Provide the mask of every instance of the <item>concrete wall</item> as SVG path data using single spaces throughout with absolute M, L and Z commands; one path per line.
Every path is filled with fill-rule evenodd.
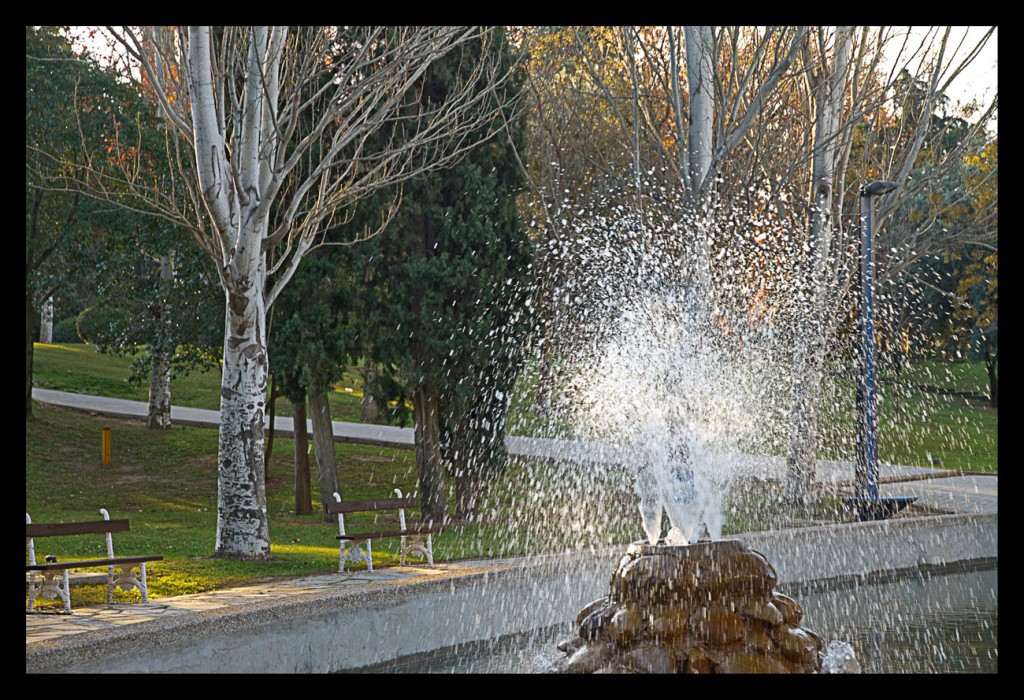
M 947 515 L 921 518 L 909 518 L 786 530 L 745 535 L 740 538 L 749 546 L 761 552 L 774 566 L 781 582 L 793 583 L 840 577 L 856 577 L 882 571 L 896 571 L 919 567 L 938 566 L 998 557 L 998 515 Z

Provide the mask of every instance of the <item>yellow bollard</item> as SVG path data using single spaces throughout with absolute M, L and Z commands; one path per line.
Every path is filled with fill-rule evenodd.
M 105 426 L 102 430 L 102 464 L 108 467 L 111 463 L 111 429 Z

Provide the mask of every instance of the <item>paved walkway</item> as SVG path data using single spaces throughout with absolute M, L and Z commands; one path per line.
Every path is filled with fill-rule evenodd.
M 72 613 L 54 612 L 26 613 L 26 645 L 82 633 L 112 628 L 118 625 L 133 624 L 172 617 L 185 614 L 258 603 L 265 604 L 319 591 L 363 588 L 400 580 L 428 576 L 457 575 L 461 572 L 478 571 L 481 566 L 495 567 L 505 565 L 507 560 L 493 560 L 485 562 L 468 561 L 436 564 L 434 568 L 414 565 L 377 569 L 372 573 L 361 571 L 321 574 L 292 579 L 278 579 L 258 584 L 203 593 L 156 599 L 146 603 L 117 603 L 78 607 L 74 607 L 74 591 L 72 590 Z
M 372 572 L 331 573 L 192 595 L 158 599 L 147 604 L 129 603 L 77 608 L 71 615 L 56 613 L 26 614 L 26 645 L 119 625 L 131 624 L 193 612 L 236 606 L 259 600 L 264 602 L 330 588 L 365 587 L 412 577 L 457 575 L 462 571 L 479 571 L 481 567 L 497 567 L 507 565 L 504 561 L 439 563 L 434 569 L 417 566 L 393 567 Z M 948 513 L 971 514 L 998 514 L 998 478 L 994 475 L 962 475 L 936 470 L 896 465 L 880 465 L 879 490 L 881 496 L 904 495 L 917 497 L 917 504 Z M 32 397 L 42 402 L 123 418 L 145 418 L 146 403 L 34 389 Z M 334 422 L 336 440 L 396 447 L 412 447 L 412 429 Z M 580 454 L 581 446 L 553 441 L 513 439 L 508 444 L 513 454 L 537 456 Z M 852 463 L 823 462 L 818 465 L 817 480 L 842 486 L 853 477 Z M 215 428 L 218 412 L 173 407 L 172 422 Z M 290 436 L 292 425 L 289 418 L 276 418 L 277 434 Z M 607 447 L 597 446 L 596 453 L 608 459 L 616 457 Z M 593 450 L 586 456 L 595 459 Z

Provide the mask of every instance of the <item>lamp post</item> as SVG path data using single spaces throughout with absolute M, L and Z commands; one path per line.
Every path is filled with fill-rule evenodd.
M 897 184 L 889 181 L 877 181 L 860 188 L 861 228 L 862 238 L 861 245 L 860 346 L 861 369 L 858 379 L 858 396 L 860 403 L 858 417 L 857 495 L 874 500 L 878 498 L 877 483 L 877 428 L 876 367 L 874 353 L 874 314 L 872 293 L 873 283 L 873 234 L 874 198 L 894 190 Z
M 877 369 L 874 350 L 874 311 L 872 294 L 874 281 L 873 240 L 874 199 L 895 189 L 897 184 L 890 181 L 877 181 L 860 188 L 861 223 L 860 304 L 859 324 L 860 338 L 859 358 L 861 364 L 857 382 L 857 459 L 855 467 L 856 497 L 846 501 L 858 512 L 861 520 L 883 519 L 896 513 L 915 499 L 902 496 L 880 498 L 878 492 L 878 477 L 876 373 Z

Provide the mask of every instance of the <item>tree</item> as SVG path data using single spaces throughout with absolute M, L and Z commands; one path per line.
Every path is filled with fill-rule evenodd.
M 973 355 L 983 359 L 989 380 L 989 397 L 992 408 L 998 408 L 998 251 L 979 246 L 970 251 L 971 261 L 967 269 L 968 274 L 960 280 L 958 288 L 961 298 L 967 299 L 970 303 L 961 305 L 959 317 L 970 329 L 970 349 Z M 972 204 L 974 226 L 983 231 L 997 227 L 998 210 L 997 169 L 998 152 L 997 141 L 993 139 L 976 155 L 969 156 L 966 163 L 973 169 L 968 174 L 968 182 L 975 194 Z
M 784 431 L 789 435 L 787 493 L 791 501 L 802 504 L 815 497 L 809 488 L 819 441 L 820 386 L 836 333 L 851 307 L 850 289 L 856 266 L 850 222 L 856 220 L 858 186 L 877 179 L 894 180 L 898 188 L 881 200 L 876 224 L 881 231 L 901 201 L 928 190 L 938 176 L 971 149 L 972 134 L 984 133 L 997 102 L 975 111 L 964 140 L 928 151 L 929 140 L 942 140 L 932 116 L 945 105 L 943 94 L 993 34 L 990 30 L 978 42 L 958 44 L 955 27 L 930 27 L 913 39 L 889 27 L 669 27 L 620 29 L 624 39 L 615 60 L 602 62 L 605 44 L 586 40 L 601 35 L 600 28 L 576 32 L 581 47 L 578 57 L 593 95 L 599 95 L 622 127 L 607 131 L 629 161 L 618 169 L 620 188 L 638 184 L 652 196 L 637 194 L 638 215 L 645 216 L 654 205 L 686 223 L 687 239 L 673 243 L 696 277 L 704 315 L 719 309 L 781 308 L 779 333 L 792 340 L 780 358 L 792 363 L 790 415 Z M 766 240 L 774 247 L 770 285 L 734 285 L 747 274 L 734 262 L 751 239 Z M 753 223 L 743 231 L 720 221 L 744 210 Z M 571 279 L 551 285 L 563 292 L 579 282 Z M 546 228 L 557 232 L 556 217 L 548 216 Z M 558 305 L 544 306 L 546 312 L 561 313 Z M 898 115 L 899 128 L 886 127 Z M 573 211 L 549 206 L 549 212 Z M 546 325 L 558 328 L 558 317 Z
M 368 355 L 385 367 L 393 367 L 410 394 L 414 412 L 419 494 L 425 518 L 441 521 L 448 519 L 447 476 L 454 482 L 456 517 L 471 517 L 488 478 L 505 465 L 504 426 L 511 387 L 523 363 L 523 338 L 529 322 L 524 303 L 530 287 L 529 270 L 532 248 L 517 212 L 516 199 L 524 180 L 513 150 L 522 147 L 523 123 L 510 114 L 501 117 L 509 133 L 477 146 L 457 165 L 417 177 L 406 184 L 402 207 L 383 236 L 353 248 L 354 268 L 366 270 L 369 297 L 358 314 Z M 466 56 L 450 55 L 425 74 L 421 91 L 423 102 L 442 100 L 464 77 L 465 66 L 491 51 L 511 69 L 511 52 L 498 42 L 468 46 Z
M 776 109 L 770 100 L 781 86 L 793 83 L 792 66 L 807 29 L 802 27 L 741 28 L 681 27 L 548 27 L 528 36 L 530 63 L 529 93 L 531 97 L 530 182 L 538 206 L 530 209 L 532 217 L 543 222 L 538 228 L 541 277 L 539 299 L 544 330 L 539 372 L 549 376 L 553 358 L 590 345 L 593 338 L 573 320 L 576 304 L 560 300 L 582 298 L 584 307 L 590 295 L 582 290 L 590 273 L 576 269 L 574 249 L 597 223 L 578 225 L 580 211 L 593 212 L 592 217 L 617 217 L 616 209 L 626 204 L 643 213 L 659 207 L 662 219 L 704 223 L 689 227 L 693 240 L 667 241 L 678 258 L 701 257 L 705 268 L 713 264 L 712 246 L 720 243 L 703 238 L 715 232 L 707 223 L 715 214 L 714 202 L 731 191 L 747 192 L 746 184 L 722 175 L 745 148 L 751 133 L 774 121 Z M 542 404 L 548 404 L 551 377 L 541 376 Z
M 25 407 L 27 421 L 32 415 L 33 343 L 38 334 L 39 311 L 48 299 L 83 287 L 83 279 L 76 275 L 81 259 L 90 257 L 102 230 L 124 224 L 117 213 L 78 193 L 55 191 L 48 184 L 63 175 L 63 164 L 70 168 L 88 158 L 106 158 L 108 142 L 115 137 L 114 123 L 128 120 L 123 103 L 131 97 L 109 71 L 104 71 L 86 55 L 77 55 L 58 27 L 26 27 L 26 246 L 25 334 L 26 382 Z M 43 147 L 59 158 L 42 157 Z
M 833 200 L 837 168 L 844 153 L 844 139 L 841 131 L 843 107 L 854 37 L 853 27 L 839 27 L 835 31 L 831 57 L 824 51 L 813 59 L 816 70 L 810 74 L 810 90 L 815 111 L 809 216 L 810 224 L 807 230 L 808 256 L 801 266 L 805 272 L 805 289 L 810 300 L 804 311 L 806 320 L 796 347 L 793 374 L 793 403 L 790 415 L 790 444 L 787 462 L 786 497 L 793 503 L 803 503 L 810 497 L 817 451 L 817 419 L 821 385 L 820 374 L 826 347 L 828 318 L 822 313 L 830 307 L 826 302 L 831 284 L 829 258 L 834 245 L 833 238 L 837 229 L 832 220 L 836 210 Z
M 89 266 L 87 276 L 100 304 L 124 312 L 113 317 L 113 322 L 98 329 L 90 340 L 103 352 L 133 357 L 130 381 L 149 383 L 147 427 L 161 429 L 171 426 L 171 378 L 199 369 L 219 369 L 218 344 L 223 335 L 222 317 L 215 273 L 208 258 L 187 239 L 164 222 L 137 216 L 135 220 L 106 231 Z
M 328 399 L 333 384 L 341 378 L 341 370 L 357 349 L 350 319 L 353 292 L 349 271 L 339 265 L 337 249 L 321 248 L 309 254 L 290 285 L 279 298 L 275 307 L 270 348 L 275 358 L 275 373 L 283 393 L 296 406 L 301 406 L 294 417 L 297 433 L 305 441 L 305 406 L 307 401 L 311 415 L 321 502 L 327 520 L 326 504 L 333 501 L 333 493 L 341 491 L 338 478 L 333 429 Z M 308 461 L 296 445 L 296 495 L 297 511 L 302 512 L 309 500 Z M 329 233 L 328 239 L 337 237 Z
M 215 556 L 261 560 L 269 557 L 264 478 L 264 404 L 267 385 L 266 314 L 307 253 L 318 245 L 322 235 L 351 204 L 380 188 L 400 183 L 413 175 L 453 163 L 472 146 L 481 121 L 494 115 L 493 90 L 478 90 L 478 85 L 500 86 L 507 78 L 486 60 L 471 66 L 471 78 L 426 112 L 416 106 L 415 84 L 435 61 L 470 41 L 490 41 L 492 30 L 469 27 L 361 27 L 353 40 L 331 27 L 179 27 L 158 37 L 152 28 L 106 28 L 130 75 L 143 75 L 171 128 L 167 141 L 175 166 L 160 175 L 182 186 L 158 186 L 137 176 L 128 162 L 116 182 L 93 167 L 75 170 L 76 182 L 93 196 L 110 199 L 115 186 L 129 188 L 132 206 L 189 228 L 201 248 L 215 261 L 226 303 L 218 459 L 218 521 Z M 369 151 L 370 136 L 403 125 L 403 138 Z
M 188 234 L 163 222 L 102 204 L 79 194 L 43 190 L 48 181 L 40 172 L 51 166 L 34 150 L 29 152 L 29 175 L 36 201 L 28 247 L 30 256 L 39 238 L 39 203 L 63 199 L 75 202 L 76 227 L 90 232 L 87 237 L 73 235 L 74 225 L 55 250 L 63 267 L 49 266 L 47 277 L 59 281 L 64 295 L 73 288 L 91 303 L 121 312 L 108 315 L 110 323 L 93 324 L 88 341 L 97 344 L 101 351 L 134 356 L 130 381 L 149 381 L 148 426 L 162 429 L 170 425 L 170 377 L 200 367 L 219 367 L 218 360 L 209 350 L 220 342 L 213 339 L 222 321 L 210 315 L 210 261 L 197 257 Z M 113 171 L 120 167 L 118 160 L 133 158 L 141 170 L 166 168 L 163 150 L 164 130 L 154 111 L 148 113 L 146 99 L 85 53 L 77 55 L 72 47 L 74 40 L 67 30 L 30 29 L 28 118 L 34 146 L 65 142 L 65 155 Z M 79 137 L 86 140 L 92 152 L 77 155 Z M 55 115 L 62 115 L 61 133 L 55 133 Z M 51 43 L 50 51 L 39 50 L 45 40 Z M 47 117 L 39 111 L 46 104 Z M 75 108 L 76 96 L 82 106 Z
M 891 336 L 900 335 L 909 351 L 923 357 L 945 361 L 967 359 L 984 361 L 988 375 L 991 407 L 998 407 L 998 250 L 995 238 L 998 211 L 997 140 L 976 139 L 971 152 L 947 169 L 931 190 L 906 199 L 891 219 L 885 244 L 891 252 L 881 267 L 887 293 L 888 325 L 883 329 Z M 946 136 L 933 146 L 940 149 L 969 136 L 967 124 L 945 131 Z

